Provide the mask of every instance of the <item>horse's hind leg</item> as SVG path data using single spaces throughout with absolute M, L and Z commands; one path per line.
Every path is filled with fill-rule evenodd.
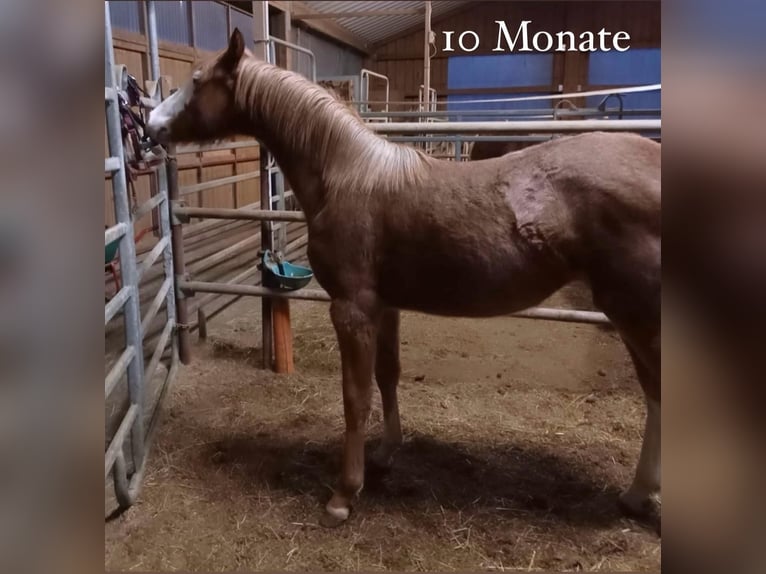
M 610 319 L 618 330 L 629 352 L 645 396 L 647 407 L 644 436 L 639 459 L 632 485 L 620 496 L 620 507 L 627 514 L 650 521 L 658 528 L 661 515 L 660 482 L 661 458 L 661 418 L 660 411 L 661 397 L 660 292 L 659 283 L 653 286 L 638 280 L 633 283 L 627 282 L 594 285 L 594 302 Z
M 376 380 L 381 394 L 384 424 L 383 436 L 380 445 L 374 453 L 371 462 L 382 470 L 390 467 L 395 453 L 402 443 L 402 436 L 398 406 L 397 390 L 400 374 L 399 343 L 399 328 L 400 318 L 398 309 L 386 309 L 382 314 L 378 332 L 375 371 Z
M 620 497 L 620 506 L 626 514 L 649 520 L 659 529 L 661 514 L 660 481 L 661 467 L 661 420 L 660 397 L 658 376 L 651 372 L 640 356 L 634 350 L 631 343 L 626 342 L 640 382 L 645 394 L 647 409 L 643 442 L 635 475 L 632 484 Z

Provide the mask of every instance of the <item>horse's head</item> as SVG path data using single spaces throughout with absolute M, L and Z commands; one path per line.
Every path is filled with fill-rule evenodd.
M 235 92 L 240 64 L 245 53 L 245 41 L 240 31 L 235 29 L 225 51 L 196 69 L 186 83 L 151 112 L 147 125 L 147 132 L 149 136 L 163 144 L 174 142 L 198 142 L 226 137 L 235 134 L 237 111 L 235 105 Z

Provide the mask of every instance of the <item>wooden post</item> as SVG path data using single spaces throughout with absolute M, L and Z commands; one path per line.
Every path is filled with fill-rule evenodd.
M 292 374 L 294 369 L 292 331 L 291 329 L 289 299 L 276 298 L 272 301 L 273 311 L 274 337 L 274 372 L 282 374 Z

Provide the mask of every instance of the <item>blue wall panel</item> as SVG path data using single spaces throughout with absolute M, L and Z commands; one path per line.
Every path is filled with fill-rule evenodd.
M 113 27 L 127 30 L 138 33 L 142 33 L 142 16 L 141 18 L 142 7 L 137 0 L 123 0 L 116 2 L 114 1 L 109 3 L 110 16 L 110 20 Z
M 449 116 L 450 121 L 491 121 L 504 118 L 494 118 L 490 116 L 473 116 L 464 112 L 472 110 L 531 110 L 550 109 L 552 100 L 538 100 L 515 102 L 509 102 L 497 101 L 481 103 L 468 103 L 462 104 L 458 102 L 478 100 L 499 100 L 518 97 L 548 95 L 547 93 L 530 92 L 522 95 L 475 94 L 467 95 L 448 95 L 447 110 L 456 112 Z
M 495 55 L 460 56 L 450 57 L 448 61 L 448 89 L 500 88 L 550 85 L 552 81 L 553 54 L 499 54 Z M 550 108 L 550 101 L 512 102 L 491 102 L 471 104 L 460 104 L 459 102 L 474 100 L 498 100 L 522 96 L 509 94 L 479 94 L 465 95 L 449 95 L 447 109 L 451 111 L 476 110 L 513 110 Z M 451 121 L 489 120 L 491 118 L 458 114 L 449 117 Z M 530 93 L 523 95 L 546 95 L 541 93 Z
M 592 85 L 617 85 L 628 86 L 654 84 L 661 83 L 661 49 L 631 49 L 625 52 L 595 52 L 590 55 L 588 82 Z M 661 105 L 661 91 L 632 93 L 623 95 L 625 109 L 659 109 Z M 587 98 L 587 107 L 596 107 L 602 100 L 604 96 L 592 96 Z M 610 108 L 618 106 L 618 101 L 612 97 L 607 104 Z
M 203 1 L 197 0 L 192 3 L 194 12 L 195 32 L 195 42 L 196 46 L 204 50 L 213 51 L 217 51 L 226 47 L 228 39 L 227 18 L 227 7 L 214 1 Z
M 254 49 L 253 22 L 252 16 L 234 9 L 231 9 L 231 31 L 233 32 L 234 28 L 239 28 L 245 39 L 247 47 L 252 50 Z
M 188 2 L 184 1 L 168 1 L 164 2 L 155 2 L 157 20 L 158 38 L 165 41 L 177 43 L 185 45 L 191 45 L 191 29 L 188 8 Z
M 625 52 L 610 51 L 606 52 L 598 51 L 589 55 L 589 69 L 588 80 L 590 84 L 612 84 L 635 85 L 659 83 L 661 76 L 661 49 L 631 49 Z
M 448 58 L 448 89 L 511 87 L 516 86 L 532 86 L 549 85 L 552 80 L 553 54 L 505 54 L 501 55 L 455 56 Z

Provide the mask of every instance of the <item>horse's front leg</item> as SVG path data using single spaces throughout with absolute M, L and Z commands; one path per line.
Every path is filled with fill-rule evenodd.
M 400 317 L 399 310 L 390 308 L 384 310 L 381 316 L 377 340 L 377 347 L 375 369 L 375 376 L 381 395 L 383 411 L 384 427 L 382 440 L 371 461 L 374 465 L 382 469 L 386 469 L 390 467 L 395 453 L 402 443 L 402 436 L 398 406 L 397 389 L 400 376 L 399 339 L 399 331 Z
M 365 432 L 371 405 L 372 377 L 375 360 L 377 325 L 376 312 L 369 306 L 363 306 L 355 302 L 342 300 L 334 300 L 331 305 L 331 318 L 337 334 L 341 356 L 344 411 L 346 430 L 345 435 L 341 476 L 337 487 L 326 507 L 326 513 L 321 523 L 326 526 L 337 526 L 349 517 L 352 500 L 363 487 L 364 477 L 364 454 Z

